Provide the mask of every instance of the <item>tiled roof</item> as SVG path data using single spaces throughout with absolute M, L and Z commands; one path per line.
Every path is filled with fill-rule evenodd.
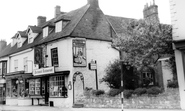
M 22 36 L 20 37 L 27 38 L 27 36 L 26 31 L 18 31 L 18 33 Z
M 33 32 L 34 33 L 41 33 L 42 32 L 42 28 L 37 26 L 29 26 L 30 28 Z

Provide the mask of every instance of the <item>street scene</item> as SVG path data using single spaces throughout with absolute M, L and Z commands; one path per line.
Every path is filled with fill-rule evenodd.
M 45 1 L 44 0 L 36 1 L 35 0 L 26 2 L 21 0 L 14 2 L 9 0 L 5 2 L 0 2 L 1 12 L 3 16 L 0 21 L 3 21 L 0 35 L 0 111 L 96 111 L 163 111 L 176 111 L 185 110 L 185 73 L 184 71 L 185 29 L 183 12 L 185 1 L 179 0 L 142 0 L 138 1 L 134 0 L 126 1 L 116 0 L 118 1 L 94 0 L 67 0 Z

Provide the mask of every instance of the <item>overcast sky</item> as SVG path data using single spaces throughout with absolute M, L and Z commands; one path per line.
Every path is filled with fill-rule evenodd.
M 0 29 L 0 39 L 5 39 L 9 44 L 11 41 L 11 37 L 18 31 L 22 31 L 26 29 L 27 29 L 28 25 L 36 25 L 37 23 L 37 17 L 40 16 L 46 16 L 48 20 L 54 17 L 54 8 L 57 4 L 61 6 L 61 11 L 68 12 L 72 10 L 74 10 L 83 6 L 87 3 L 87 0 L 0 0 L 0 13 L 1 15 L 0 20 L 1 24 Z M 116 16 L 132 18 L 139 19 L 143 18 L 143 10 L 144 6 L 148 1 L 148 3 L 152 2 L 153 4 L 153 0 L 99 0 L 99 5 L 104 14 Z M 170 13 L 169 0 L 155 0 L 155 2 L 158 6 L 159 17 L 161 23 L 171 24 Z

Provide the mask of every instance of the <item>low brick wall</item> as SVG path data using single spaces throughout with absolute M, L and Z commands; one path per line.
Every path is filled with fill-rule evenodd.
M 148 95 L 143 95 L 138 97 L 133 95 L 130 99 L 124 99 L 124 108 L 143 109 L 143 108 L 146 109 L 180 109 L 180 99 L 178 89 L 167 89 L 167 91 L 155 97 L 148 97 Z M 79 101 L 83 102 L 85 107 L 90 108 L 121 108 L 121 99 L 120 95 L 115 97 L 109 97 L 105 95 L 103 95 L 98 97 L 92 96 L 86 97 L 88 96 L 84 96 L 80 98 L 79 97 Z

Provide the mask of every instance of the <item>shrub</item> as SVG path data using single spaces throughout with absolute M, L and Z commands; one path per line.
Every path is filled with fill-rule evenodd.
M 146 88 L 138 88 L 134 90 L 133 94 L 137 94 L 135 95 L 140 96 L 143 94 L 146 94 L 147 90 Z
M 178 87 L 178 82 L 179 81 L 176 80 L 168 82 L 167 87 L 170 88 L 178 88 L 179 86 Z
M 84 95 L 87 97 L 90 97 L 91 95 L 91 91 L 94 89 L 92 88 L 85 87 L 84 91 Z
M 92 94 L 96 96 L 98 96 L 106 93 L 105 92 L 104 90 L 92 90 Z
M 121 90 L 119 89 L 110 89 L 108 93 L 109 96 L 113 97 L 121 93 Z
M 132 96 L 133 90 L 124 90 L 124 98 L 128 99 Z
M 147 90 L 147 94 L 150 95 L 157 95 L 161 93 L 162 93 L 162 89 L 158 87 L 154 86 L 155 87 L 152 87 L 148 89 Z

